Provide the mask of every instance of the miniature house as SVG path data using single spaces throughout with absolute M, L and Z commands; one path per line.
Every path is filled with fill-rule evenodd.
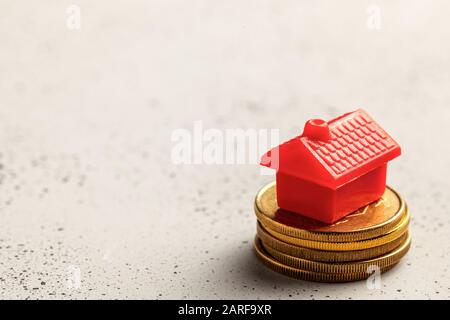
M 276 175 L 277 201 L 280 208 L 300 214 L 327 223 L 333 223 L 348 214 L 380 198 L 385 191 L 386 181 L 387 162 L 400 155 L 401 151 L 400 147 L 364 110 L 358 109 L 327 122 L 323 120 L 309 120 L 305 125 L 303 134 L 290 140 L 267 152 L 262 158 L 261 164 L 277 170 Z

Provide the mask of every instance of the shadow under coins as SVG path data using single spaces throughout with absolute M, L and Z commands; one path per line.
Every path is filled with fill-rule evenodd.
M 228 291 L 234 290 L 240 286 L 242 295 L 249 298 L 263 299 L 275 296 L 282 298 L 288 298 L 293 292 L 297 292 L 296 298 L 301 298 L 305 299 L 310 297 L 309 291 L 313 291 L 317 292 L 321 289 L 326 289 L 331 286 L 339 286 L 344 284 L 334 284 L 311 282 L 293 278 L 277 273 L 262 263 L 258 258 L 253 247 L 253 243 L 250 242 L 246 247 L 236 251 L 231 248 L 228 252 L 224 252 L 222 261 L 226 261 L 222 270 L 225 273 L 220 275 L 221 278 L 226 277 L 233 280 L 225 284 L 229 288 L 222 288 Z M 233 297 L 239 298 L 237 295 Z

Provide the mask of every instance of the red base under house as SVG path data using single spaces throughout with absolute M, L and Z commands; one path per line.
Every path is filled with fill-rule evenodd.
M 401 151 L 400 147 L 364 110 L 359 109 L 327 122 L 323 120 L 309 120 L 305 125 L 303 134 L 290 140 L 267 152 L 262 158 L 261 164 L 277 170 L 276 176 L 277 188 L 277 199 L 279 207 L 285 210 L 292 211 L 326 223 L 332 223 L 363 206 L 380 198 L 384 192 L 386 183 L 387 162 L 400 155 Z

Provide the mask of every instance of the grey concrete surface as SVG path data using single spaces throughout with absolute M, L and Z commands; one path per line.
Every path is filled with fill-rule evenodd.
M 423 298 L 450 298 L 449 256 L 450 252 L 449 214 L 450 160 L 450 54 L 450 4 L 446 1 L 188 1 L 19 1 L 0 1 L 0 298 L 143 299 L 192 298 L 330 299 Z M 333 285 L 297 281 L 272 272 L 257 262 L 250 247 L 256 226 L 251 204 L 257 190 L 274 177 L 260 175 L 258 165 L 175 165 L 171 160 L 171 135 L 177 127 L 191 130 L 196 119 L 206 128 L 280 129 L 281 140 L 300 132 L 306 119 L 313 117 L 330 118 L 358 107 L 366 108 L 403 147 L 403 155 L 390 164 L 388 181 L 406 200 L 411 208 L 413 245 L 408 255 L 395 269 L 383 275 L 381 289 L 369 290 L 364 282 Z M 81 10 L 81 29 L 74 30 L 67 28 L 68 6 L 75 3 Z M 368 28 L 368 5 L 375 4 L 380 10 L 380 30 Z

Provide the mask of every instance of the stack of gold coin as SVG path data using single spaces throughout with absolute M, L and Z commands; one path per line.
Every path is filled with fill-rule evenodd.
M 295 213 L 283 210 L 278 207 L 276 197 L 276 184 L 272 182 L 261 189 L 256 196 L 254 208 L 257 218 L 257 233 L 254 244 L 255 250 L 258 257 L 262 262 L 274 270 L 289 276 L 311 281 L 332 282 L 342 282 L 366 279 L 376 272 L 384 272 L 394 267 L 410 248 L 411 238 L 408 229 L 410 218 L 408 207 L 398 193 L 388 186 L 382 197 L 377 201 L 357 210 L 331 225 L 322 223 Z

